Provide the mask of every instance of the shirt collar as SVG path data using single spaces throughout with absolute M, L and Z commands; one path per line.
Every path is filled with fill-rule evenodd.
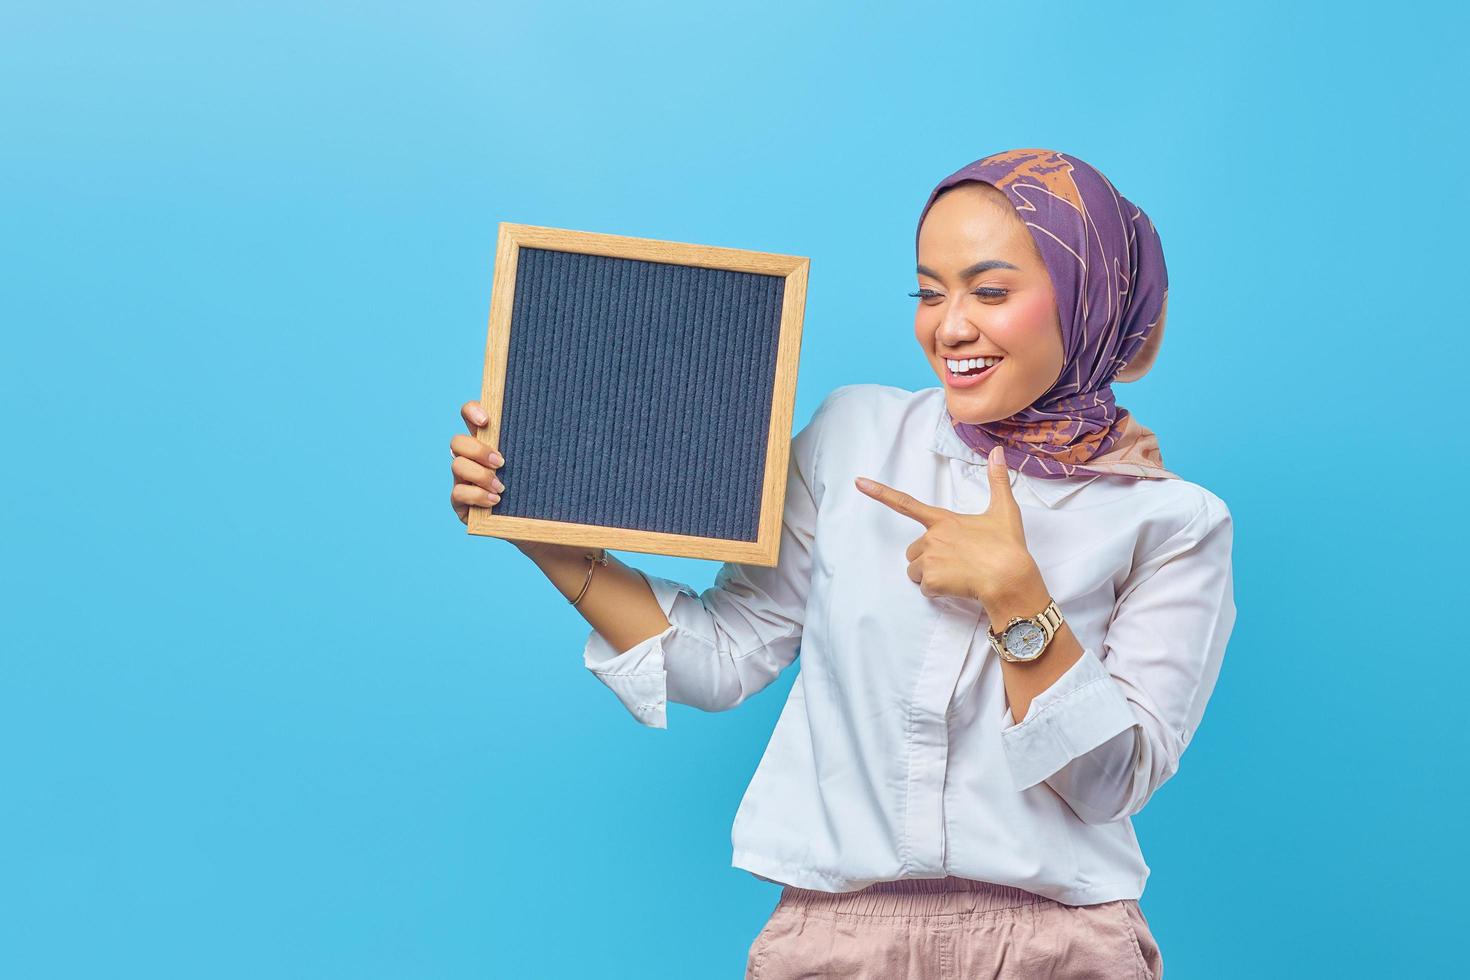
M 941 388 L 935 390 L 939 392 L 936 430 L 931 448 L 935 453 L 963 461 L 976 468 L 981 478 L 985 478 L 986 458 L 963 441 L 954 429 Z M 1097 478 L 1100 474 L 1081 474 L 1059 479 L 1049 479 L 1021 474 L 1016 469 L 1006 468 L 1013 491 L 1018 484 L 1023 485 L 1048 508 L 1054 508 L 1063 500 Z

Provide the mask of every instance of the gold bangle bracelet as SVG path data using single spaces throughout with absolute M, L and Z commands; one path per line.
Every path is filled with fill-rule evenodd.
M 608 560 L 605 548 L 601 548 L 596 551 L 583 556 L 589 560 L 587 575 L 581 590 L 575 599 L 568 601 L 575 607 L 585 595 L 590 585 L 595 568 L 599 565 L 606 565 Z

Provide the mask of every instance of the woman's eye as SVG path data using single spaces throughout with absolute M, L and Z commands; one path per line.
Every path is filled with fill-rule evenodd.
M 1002 298 L 1009 294 L 1009 290 L 998 287 L 980 287 L 972 291 L 976 295 L 989 299 L 995 299 Z M 932 298 L 941 295 L 937 292 L 926 288 L 922 288 L 909 294 L 909 296 L 924 299 Z

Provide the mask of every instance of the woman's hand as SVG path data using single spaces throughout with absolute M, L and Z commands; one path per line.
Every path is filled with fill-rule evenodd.
M 925 532 L 908 547 L 908 577 L 917 583 L 925 597 L 950 596 L 979 600 L 988 611 L 1006 603 L 1013 597 L 1044 590 L 1040 570 L 1027 548 L 1019 504 L 1014 500 L 1002 452 L 997 446 L 987 461 L 992 498 L 985 513 L 963 514 L 918 501 L 908 494 L 860 477 L 856 480 L 859 489 L 898 512 L 924 525 Z
M 456 434 L 451 440 L 453 484 L 451 494 L 451 502 L 454 510 L 461 521 L 467 525 L 470 506 L 489 507 L 499 502 L 503 485 L 494 471 L 504 464 L 504 459 L 497 451 L 479 441 L 473 434 L 489 420 L 478 401 L 468 401 L 462 407 L 461 414 L 470 435 Z

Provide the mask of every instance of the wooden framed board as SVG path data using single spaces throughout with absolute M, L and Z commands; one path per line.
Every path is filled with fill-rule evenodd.
M 773 566 L 778 559 L 809 259 L 804 257 L 503 222 L 499 225 L 482 392 L 488 422 L 475 436 L 503 454 L 501 501 L 491 508 L 471 507 L 467 529 L 472 534 Z

